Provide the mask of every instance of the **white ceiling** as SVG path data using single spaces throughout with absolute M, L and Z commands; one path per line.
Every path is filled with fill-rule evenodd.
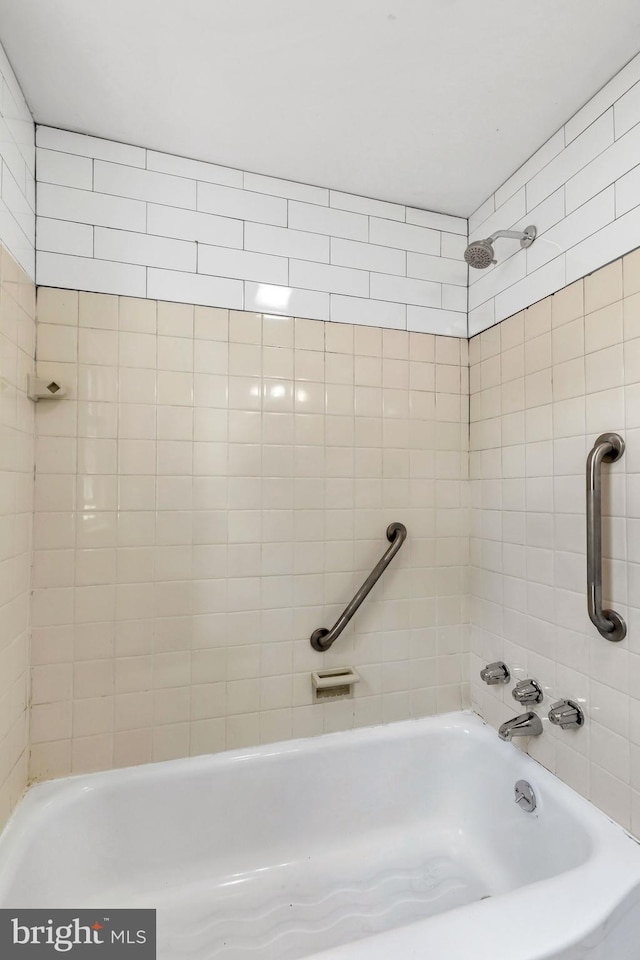
M 312 0 L 0 0 L 0 36 L 38 122 L 249 170 L 454 214 L 468 215 L 640 49 L 640 2 L 633 0 Z

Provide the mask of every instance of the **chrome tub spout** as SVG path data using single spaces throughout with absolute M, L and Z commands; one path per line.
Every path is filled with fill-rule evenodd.
M 502 724 L 498 730 L 500 738 L 506 741 L 510 741 L 513 737 L 522 736 L 540 736 L 543 732 L 543 725 L 538 715 L 531 711 L 528 711 Z

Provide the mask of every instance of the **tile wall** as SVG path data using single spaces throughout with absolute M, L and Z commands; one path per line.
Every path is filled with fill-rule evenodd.
M 23 793 L 27 782 L 29 673 L 29 619 L 34 447 L 34 406 L 27 396 L 27 377 L 33 371 L 35 340 L 35 286 L 4 246 L 0 246 L 0 828 Z
M 74 291 L 39 288 L 38 370 L 69 385 L 66 399 L 38 404 L 33 617 L 32 775 L 35 779 L 183 756 L 456 709 L 467 704 L 467 517 L 468 371 L 466 339 Z M 387 546 L 384 529 L 394 519 L 406 523 L 410 539 L 330 654 L 312 651 L 308 638 L 316 627 L 331 624 Z M 312 704 L 310 672 L 323 666 L 355 664 L 362 677 L 353 700 Z
M 28 107 L 2 46 L 0 46 L 0 241 L 31 280 L 35 280 L 35 127 Z
M 34 420 L 33 404 L 27 397 L 27 377 L 32 370 L 35 345 L 35 178 L 34 123 L 4 51 L 0 46 L 0 532 L 0 829 L 23 792 L 27 782 L 28 748 L 29 644 L 30 565 L 33 500 Z
M 38 196 L 37 265 L 38 284 L 260 312 L 466 337 L 467 268 L 462 258 L 466 244 L 467 220 L 259 175 L 47 127 L 38 126 Z
M 522 229 L 530 223 L 538 227 L 538 239 L 524 253 L 515 241 L 497 240 L 496 247 L 498 265 L 484 270 L 470 270 L 469 305 L 469 333 L 470 337 L 636 248 L 640 240 L 640 54 L 612 79 L 483 204 L 469 218 L 469 233 L 472 240 L 502 229 Z
M 503 658 L 518 679 L 531 675 L 544 685 L 545 701 L 539 709 L 546 725 L 543 737 L 528 739 L 529 753 L 624 826 L 640 836 L 640 251 L 633 252 L 470 340 L 471 423 L 472 705 L 494 727 L 520 712 L 509 687 L 488 687 L 479 680 L 478 671 L 484 663 Z M 626 618 L 629 636 L 621 643 L 607 642 L 590 623 L 586 608 L 585 509 L 585 467 L 587 454 L 598 434 L 612 430 L 624 436 L 627 451 L 619 462 L 604 468 L 604 600 Z M 546 721 L 548 706 L 558 698 L 576 698 L 584 707 L 588 722 L 583 729 L 562 731 Z

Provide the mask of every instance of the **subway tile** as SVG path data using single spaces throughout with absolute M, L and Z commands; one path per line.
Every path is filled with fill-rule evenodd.
M 604 226 L 613 221 L 615 216 L 614 186 L 610 186 L 584 203 L 541 236 L 537 237 L 533 245 L 527 251 L 527 270 L 532 272 L 586 238 L 595 234 Z
M 467 244 L 467 236 L 448 233 L 442 233 L 441 238 L 441 257 L 457 260 L 463 260 L 465 251 Z M 465 275 L 465 286 L 469 277 Z
M 496 296 L 495 303 L 496 319 L 500 320 L 510 316 L 526 306 L 564 287 L 566 282 L 570 282 L 568 276 L 565 280 L 565 260 L 563 255 L 553 260 L 511 287 Z
M 375 216 L 405 222 L 405 207 L 399 204 L 382 201 L 331 190 L 329 202 L 330 206 L 343 210 L 370 216 Z
M 243 293 L 242 280 L 227 279 L 160 269 L 150 267 L 147 271 L 147 288 L 146 295 L 154 299 L 186 303 L 243 309 Z
M 615 189 L 616 213 L 618 217 L 632 209 L 640 205 L 640 165 L 637 165 L 615 183 Z
M 437 256 L 440 252 L 440 233 L 435 230 L 410 224 L 403 224 L 374 217 L 370 218 L 369 241 L 375 244 L 423 253 Z M 366 239 L 366 234 L 363 238 L 356 237 L 352 239 Z
M 0 137 L 3 143 L 2 152 L 2 158 L 4 163 L 26 196 L 28 186 L 32 183 L 32 175 L 29 170 L 26 160 L 18 145 L 13 138 L 10 123 L 5 119 L 0 116 Z
M 198 273 L 209 274 L 217 276 L 251 280 L 276 284 L 288 284 L 288 261 L 281 257 L 243 251 L 227 250 L 221 247 L 217 247 L 200 244 L 198 248 Z
M 289 263 L 289 282 L 295 287 L 319 290 L 331 293 L 367 297 L 369 293 L 369 276 L 367 272 L 340 266 L 326 265 L 291 259 Z
M 586 239 L 569 250 L 566 255 L 566 282 L 569 283 L 592 272 L 603 264 L 613 260 L 636 247 L 640 229 L 640 209 L 635 208 L 603 228 L 596 234 Z
M 495 203 L 497 208 L 501 206 L 524 186 L 555 157 L 565 148 L 564 130 L 560 129 L 524 163 L 495 193 Z
M 623 96 L 628 89 L 640 79 L 640 58 L 636 56 L 621 70 L 565 124 L 565 136 L 567 145 L 606 110 Z M 616 136 L 620 135 L 616 129 Z
M 58 184 L 87 190 L 91 190 L 93 185 L 93 163 L 91 158 L 39 148 L 36 152 L 39 182 Z
M 195 209 L 196 203 L 196 185 L 195 181 L 112 163 L 96 160 L 94 164 L 94 191 L 99 193 L 186 208 Z
M 147 218 L 146 233 L 178 239 L 197 241 L 201 243 L 234 248 L 243 248 L 243 226 L 240 220 L 150 203 L 147 206 Z
M 527 208 L 530 210 L 553 192 L 609 146 L 613 141 L 613 111 L 610 109 L 600 117 L 529 181 L 526 187 L 527 197 Z
M 537 232 L 537 239 L 544 237 L 547 231 L 564 218 L 565 214 L 565 203 L 564 186 L 562 186 L 529 212 L 514 225 L 516 229 L 524 229 L 530 224 L 535 225 Z M 527 250 L 527 255 L 533 250 L 533 246 Z
M 299 259 L 328 263 L 330 238 L 316 233 L 311 233 L 280 227 L 250 222 L 246 222 L 244 226 L 244 249 L 284 257 L 295 257 Z M 241 237 L 242 229 L 239 223 Z M 239 221 L 230 221 L 235 223 Z
M 404 304 L 331 294 L 331 312 L 330 319 L 335 322 L 406 329 L 406 308 Z
M 407 329 L 411 331 L 438 334 L 445 336 L 466 338 L 467 332 L 467 319 L 466 312 L 457 312 L 441 309 L 407 305 Z
M 56 220 L 43 217 L 38 217 L 37 234 L 38 249 L 45 252 L 69 254 L 84 257 L 92 257 L 94 253 L 93 238 L 94 228 L 89 225 L 63 220 Z
M 125 296 L 143 297 L 147 295 L 145 267 L 60 254 L 41 252 L 37 258 L 37 272 L 39 285 L 65 287 L 95 292 L 116 293 Z
M 5 247 L 10 250 L 17 263 L 23 268 L 29 277 L 35 277 L 34 262 L 35 258 L 33 246 L 34 226 L 27 224 L 27 233 L 25 233 L 20 224 L 4 202 L 0 201 L 0 234 L 4 239 Z
M 441 289 L 440 284 L 417 279 L 397 277 L 391 275 L 372 273 L 370 277 L 370 294 L 373 299 L 386 300 L 402 303 L 411 303 L 424 306 L 441 306 Z
M 523 187 L 506 201 L 484 220 L 480 228 L 470 231 L 470 239 L 476 239 L 487 236 L 501 229 L 511 229 L 512 225 L 525 216 L 527 209 L 526 205 L 525 188 Z M 498 240 L 499 248 L 507 241 Z M 475 276 L 477 271 L 469 272 Z
M 333 264 L 365 270 L 394 274 L 402 276 L 406 274 L 406 252 L 395 248 L 378 246 L 374 244 L 335 238 L 331 238 L 331 260 Z
M 620 98 L 614 105 L 615 129 L 615 133 L 616 137 L 621 137 L 627 131 L 640 122 L 640 78 L 636 77 L 637 81 Z M 637 73 L 637 56 L 633 62 Z
M 41 183 L 38 187 L 38 212 L 39 216 L 142 232 L 146 230 L 146 207 L 143 202 L 84 190 Z
M 406 222 L 412 224 L 438 230 L 460 235 L 466 237 L 468 232 L 468 224 L 465 218 L 451 216 L 443 214 L 410 207 L 406 207 Z
M 256 192 L 319 205 L 327 206 L 329 202 L 329 190 L 321 187 L 245 172 L 243 176 L 243 183 L 244 189 Z
M 36 142 L 38 147 L 49 149 L 85 157 L 95 158 L 142 168 L 145 166 L 146 152 L 143 148 L 132 146 L 114 141 L 101 139 L 96 137 L 79 134 L 47 126 L 37 125 L 36 130 Z
M 637 165 L 638 157 L 640 153 L 640 116 L 639 124 L 617 140 L 566 183 L 566 211 L 569 213 L 619 179 Z
M 94 256 L 98 259 L 117 261 L 148 266 L 163 267 L 169 269 L 196 272 L 196 244 L 183 241 L 100 227 L 96 227 L 94 237 Z
M 526 277 L 526 258 L 522 257 L 512 256 L 483 272 L 482 276 L 468 290 L 469 306 L 472 309 L 489 299 L 494 297 L 502 291 L 512 286 Z
M 34 211 L 30 205 L 26 192 L 13 176 L 5 165 L 2 175 L 2 186 L 1 191 L 2 201 L 9 213 L 13 217 L 24 234 L 26 238 L 33 234 L 33 223 Z
M 480 205 L 470 216 L 468 220 L 468 227 L 469 235 L 478 228 L 489 216 L 495 212 L 495 195 L 492 194 L 489 198 Z
M 296 289 L 291 287 L 245 281 L 245 309 L 288 316 L 292 315 L 312 319 L 328 319 L 329 311 L 329 294 L 319 292 Z
M 331 208 L 322 207 L 296 201 L 288 201 L 288 226 L 294 229 L 354 240 L 368 240 L 368 220 L 366 216 Z
M 197 209 L 208 213 L 255 222 L 279 225 L 287 225 L 287 201 L 282 198 L 200 182 L 198 186 Z
M 468 305 L 468 293 L 467 288 L 463 288 L 446 284 L 442 284 L 442 306 L 444 309 L 451 310 L 455 312 L 466 312 Z
M 462 259 L 458 260 L 447 259 L 443 256 L 431 256 L 409 252 L 407 256 L 407 276 L 442 283 L 452 284 L 466 288 L 468 267 Z
M 155 151 L 146 150 L 146 166 L 148 170 L 194 180 L 205 181 L 232 187 L 242 187 L 243 183 L 242 171 L 202 161 L 195 160 Z

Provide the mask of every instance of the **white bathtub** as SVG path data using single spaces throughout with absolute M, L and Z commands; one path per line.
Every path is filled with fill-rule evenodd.
M 640 847 L 624 831 L 472 715 L 463 713 L 211 756 L 55 781 L 32 788 L 0 838 L 0 907 L 157 907 L 160 960 L 245 960 L 293 960 L 322 952 L 325 960 L 385 960 L 417 957 L 438 960 L 539 960 L 543 958 L 636 960 L 640 954 Z M 531 783 L 539 801 L 535 813 L 524 813 L 514 801 L 514 783 L 522 777 Z

